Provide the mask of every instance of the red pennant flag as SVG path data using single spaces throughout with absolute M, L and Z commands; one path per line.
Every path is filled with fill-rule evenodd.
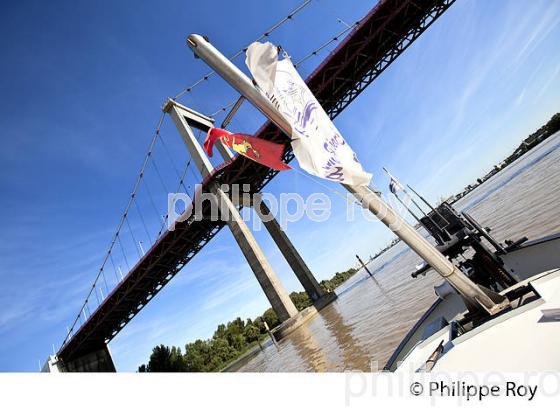
M 212 149 L 217 140 L 221 140 L 224 144 L 232 149 L 236 152 L 256 162 L 278 171 L 287 170 L 292 168 L 281 160 L 284 152 L 284 146 L 280 144 L 275 143 L 249 135 L 243 134 L 235 134 L 223 129 L 216 128 L 212 128 L 208 131 L 203 147 L 211 158 L 213 154 Z

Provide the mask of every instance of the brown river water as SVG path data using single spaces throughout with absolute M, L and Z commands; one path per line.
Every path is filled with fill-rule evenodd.
M 301 327 L 279 342 L 278 347 L 268 346 L 242 366 L 238 371 L 275 372 L 340 371 L 352 370 L 373 371 L 381 369 L 407 332 L 436 298 L 432 287 L 442 281 L 435 272 L 413 280 L 410 275 L 420 260 L 405 244 L 399 243 L 367 266 L 374 274 L 375 282 L 362 270 L 337 289 L 338 299 Z M 483 226 L 492 227 L 492 233 L 498 240 L 515 239 L 524 236 L 535 239 L 560 231 L 560 133 L 557 133 L 460 200 L 454 205 L 461 210 L 467 210 Z

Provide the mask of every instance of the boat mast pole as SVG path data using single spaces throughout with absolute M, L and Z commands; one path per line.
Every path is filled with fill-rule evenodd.
M 386 169 L 388 168 L 383 167 L 382 169 L 386 172 L 390 179 L 395 181 L 398 185 L 407 198 L 412 202 L 421 213 L 424 217 L 428 217 L 432 222 L 436 226 L 438 226 L 433 219 L 429 217 L 413 198 L 408 192 L 405 187 L 401 184 L 399 180 Z M 398 196 L 397 193 L 393 193 L 397 198 L 402 204 L 402 202 Z
M 409 213 L 418 223 L 422 224 L 422 222 L 420 220 L 414 212 L 406 206 L 406 205 L 400 198 L 397 194 L 393 193 L 392 194 L 401 204 Z
M 435 208 L 421 195 L 416 191 L 415 191 L 413 187 L 407 184 L 407 187 L 425 203 L 431 210 L 441 218 L 448 224 L 449 224 L 449 220 L 448 222 L 447 219 Z
M 461 294 L 468 306 L 494 314 L 509 306 L 509 301 L 505 297 L 483 289 L 476 284 L 462 272 L 381 199 L 380 195 L 367 186 L 353 186 L 340 184 L 347 190 L 355 196 L 362 206 L 370 211 L 455 288 Z M 252 82 L 243 72 L 221 53 L 207 40 L 200 35 L 192 34 L 187 38 L 187 44 L 193 51 L 200 58 L 277 126 L 290 138 L 292 133 L 290 124 L 272 103 Z

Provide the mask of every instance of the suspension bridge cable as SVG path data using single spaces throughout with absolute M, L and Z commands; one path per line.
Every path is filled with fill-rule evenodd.
M 106 287 L 107 295 L 109 292 L 109 290 L 105 275 L 104 270 L 102 270 L 102 275 L 104 283 Z M 99 289 L 101 289 L 100 287 Z
M 120 238 L 120 234 L 117 238 L 118 243 L 120 247 L 121 251 L 122 254 L 125 262 L 127 266 L 127 269 L 130 270 L 130 266 L 128 260 L 128 259 L 126 256 L 126 252 L 124 251 L 124 247 Z
M 145 184 L 143 184 L 148 194 L 152 207 L 154 210 L 159 220 L 160 214 L 154 201 L 152 193 L 149 187 L 148 183 L 146 179 L 144 179 L 143 182 Z
M 180 178 L 177 188 L 176 192 L 179 192 L 181 184 L 182 184 L 185 189 L 185 193 L 188 194 L 187 189 L 183 183 L 184 179 L 192 161 L 192 157 L 190 157 L 186 165 L 182 175 Z M 169 218 L 169 214 L 167 213 L 163 219 L 160 229 L 158 233 L 158 238 L 162 233 L 166 224 L 167 223 Z
M 188 190 L 191 188 L 190 183 L 187 188 L 184 182 L 186 176 L 187 170 L 188 170 L 192 160 L 192 156 L 187 162 L 186 166 L 182 174 L 180 179 L 179 186 L 182 185 L 185 190 L 185 194 L 186 192 L 188 195 Z
M 318 4 L 319 4 L 333 17 L 341 24 L 345 25 L 346 27 L 350 26 L 346 21 L 340 18 L 333 7 L 329 4 L 328 5 L 328 1 L 321 0 L 317 0 Z
M 315 56 L 325 48 L 334 42 L 339 41 L 341 37 L 350 31 L 358 26 L 359 22 L 358 21 L 350 25 L 341 31 L 324 43 L 317 48 L 310 52 L 294 64 L 296 68 L 309 59 Z M 222 107 L 211 114 L 207 115 L 212 118 L 221 113 L 226 112 L 230 108 L 234 106 L 237 101 L 236 100 Z
M 183 181 L 185 179 L 187 171 L 190 170 L 196 181 L 197 177 L 194 172 L 190 166 L 192 162 L 192 157 L 190 155 L 182 174 L 177 187 L 176 192 L 179 192 L 182 183 L 185 190 L 185 192 L 188 196 L 188 190 Z M 169 212 L 163 218 L 162 224 L 158 233 L 158 237 L 161 235 L 165 227 L 169 220 Z M 195 138 L 200 144 L 200 138 L 202 133 L 199 129 Z M 194 201 L 194 193 L 192 198 Z
M 212 118 L 216 116 L 218 114 L 222 112 L 224 112 L 231 108 L 236 104 L 237 100 L 234 101 L 222 107 L 213 113 L 208 116 L 211 118 Z
M 121 245 L 122 250 L 122 243 L 119 237 L 119 233 L 124 223 L 135 196 L 154 147 L 158 135 L 165 118 L 165 113 L 162 113 L 158 121 L 156 129 L 149 145 L 148 151 L 145 157 L 141 167 L 140 173 L 137 179 L 124 212 L 120 220 L 115 234 L 112 240 L 107 253 L 106 253 L 100 268 L 88 293 L 80 311 L 83 310 L 92 294 L 94 292 L 95 286 L 101 275 L 109 257 L 110 251 L 118 240 Z M 63 341 L 61 346 L 64 346 L 69 339 L 70 335 L 78 320 L 79 320 L 79 315 L 73 323 L 69 331 Z
M 167 193 L 169 193 L 169 192 L 160 172 L 159 173 L 159 169 L 156 164 L 154 160 L 152 158 L 151 164 L 155 171 L 162 186 L 164 191 Z
M 159 135 L 159 139 L 158 139 L 163 146 L 167 156 L 169 160 L 173 167 L 177 177 L 178 178 L 179 178 L 182 182 L 180 173 L 178 168 L 176 164 L 171 155 L 166 143 L 161 135 Z M 186 191 L 186 187 L 184 187 L 185 189 Z
M 110 259 L 115 275 L 116 279 L 116 283 L 119 283 L 120 281 L 117 272 L 116 266 L 113 259 L 112 252 L 110 255 Z
M 292 167 L 295 172 L 307 178 L 311 181 L 329 191 L 345 200 L 348 203 L 352 204 L 356 204 L 357 200 L 349 198 L 351 195 L 341 192 L 321 182 L 318 178 L 314 177 L 307 173 L 299 170 L 299 169 Z
M 335 42 L 339 40 L 341 36 L 342 36 L 353 29 L 356 28 L 359 23 L 359 20 L 353 24 L 347 27 L 343 30 L 338 33 L 333 37 L 305 56 L 294 64 L 296 68 L 311 57 L 315 56 L 326 47 Z
M 270 28 L 258 37 L 255 41 L 259 41 L 265 38 L 271 36 L 269 35 L 287 22 L 292 20 L 295 15 L 297 14 L 313 1 L 311 0 L 306 0 L 292 11 L 285 17 Z M 196 87 L 208 79 L 215 74 L 215 71 L 210 71 L 205 75 L 191 85 L 187 87 L 173 97 L 174 101 L 186 94 L 190 92 Z M 247 47 L 244 47 L 236 52 L 236 53 L 229 58 L 232 60 L 234 60 L 240 55 L 246 51 Z
M 145 232 L 149 241 L 152 243 L 152 239 L 148 229 L 143 215 L 138 204 L 138 201 L 134 201 L 135 207 L 139 216 Z
M 131 236 L 132 241 L 140 259 L 143 256 L 138 248 L 137 241 L 131 228 L 130 223 L 128 218 L 125 218 L 125 221 L 129 232 Z

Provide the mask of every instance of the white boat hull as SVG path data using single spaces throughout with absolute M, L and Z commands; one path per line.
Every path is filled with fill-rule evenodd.
M 450 322 L 462 316 L 466 308 L 461 298 L 454 292 L 440 292 L 440 296 L 415 325 L 403 340 L 385 366 L 386 371 L 418 371 L 424 369 L 428 360 L 442 342 L 442 350 L 433 366 L 433 370 L 464 371 L 497 371 L 560 370 L 560 321 L 553 319 L 557 316 L 545 314 L 560 308 L 560 234 L 552 236 L 529 242 L 502 257 L 507 266 L 511 267 L 511 274 L 521 282 L 503 293 L 528 283 L 532 286 L 536 295 L 534 300 L 495 318 L 472 330 L 450 341 Z

